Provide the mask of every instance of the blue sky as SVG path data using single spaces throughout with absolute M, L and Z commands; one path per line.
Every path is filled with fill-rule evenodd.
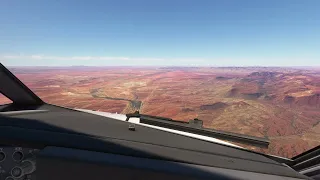
M 320 0 L 270 0 L 266 1 L 250 0 L 120 0 L 83 1 L 75 0 L 2 0 L 0 7 L 0 61 L 6 65 L 17 66 L 66 66 L 75 65 L 112 66 L 116 65 L 183 66 L 320 66 Z

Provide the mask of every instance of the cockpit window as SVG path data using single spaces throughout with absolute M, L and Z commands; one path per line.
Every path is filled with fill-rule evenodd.
M 1 93 L 0 94 L 0 105 L 3 105 L 12 103 L 13 102 Z
M 253 0 L 202 1 L 174 0 L 118 0 L 81 3 L 73 1 L 6 1 L 0 5 L 0 60 L 4 65 L 45 102 L 71 108 L 92 110 L 112 113 L 125 114 L 137 111 L 144 114 L 166 117 L 181 121 L 187 121 L 197 118 L 203 121 L 203 127 L 270 139 L 270 144 L 268 149 L 242 146 L 256 151 L 286 157 L 292 157 L 320 144 L 320 1 L 276 0 L 261 1 Z
M 319 127 L 320 114 L 318 110 L 320 106 L 319 93 L 319 82 L 320 78 L 318 69 L 307 69 L 280 67 L 282 68 L 238 67 L 155 67 L 65 67 L 61 68 L 53 67 L 42 67 L 24 68 L 20 67 L 12 70 L 24 83 L 46 102 L 71 108 L 83 109 L 122 114 L 132 113 L 138 111 L 145 114 L 166 117 L 182 121 L 188 121 L 195 118 L 202 120 L 204 127 L 263 138 L 268 138 L 270 142 L 268 149 L 239 144 L 238 145 L 256 151 L 286 157 L 292 157 L 299 154 L 320 144 Z

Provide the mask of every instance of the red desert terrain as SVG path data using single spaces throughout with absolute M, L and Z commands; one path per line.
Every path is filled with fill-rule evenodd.
M 12 72 L 45 101 L 49 103 L 72 108 L 78 108 L 109 112 L 128 113 L 138 110 L 142 113 L 173 118 L 184 121 L 195 118 L 203 120 L 205 127 L 262 137 L 268 137 L 271 143 L 268 149 L 264 149 L 244 146 L 256 151 L 287 157 L 292 157 L 320 144 L 320 73 L 318 69 L 243 67 L 237 67 L 211 68 L 207 67 L 195 68 L 178 68 L 160 67 L 156 68 L 132 67 L 72 67 L 58 68 L 38 67 L 36 68 L 11 68 Z

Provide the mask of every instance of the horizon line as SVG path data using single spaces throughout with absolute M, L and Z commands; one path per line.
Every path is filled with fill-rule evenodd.
M 225 66 L 219 66 L 211 65 L 213 66 L 203 65 L 193 65 L 189 66 L 177 65 L 102 65 L 104 66 L 98 65 L 52 65 L 47 66 L 39 65 L 21 65 L 17 66 L 13 65 L 5 65 L 3 66 L 10 67 L 184 67 L 188 68 L 193 67 L 197 68 L 198 67 L 231 67 L 229 68 L 236 67 L 252 67 L 271 68 L 284 67 L 288 68 L 292 67 L 309 68 L 315 68 L 320 67 L 320 65 L 318 66 L 300 66 L 294 65 L 295 66 L 276 65 L 242 65 L 244 66 L 239 65 Z

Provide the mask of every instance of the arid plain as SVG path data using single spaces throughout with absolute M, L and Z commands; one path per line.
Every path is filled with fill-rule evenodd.
M 256 151 L 287 157 L 292 157 L 320 144 L 320 69 L 298 68 L 228 67 L 219 68 L 199 67 L 101 67 L 62 67 L 58 68 L 40 67 L 30 67 L 26 68 L 12 67 L 9 69 L 23 82 L 45 101 L 49 103 L 72 108 L 78 108 L 117 113 L 129 113 L 139 109 L 141 113 L 167 117 L 178 120 L 185 121 L 195 118 L 203 120 L 205 127 L 262 137 L 268 137 L 271 143 L 268 149 L 264 149 L 244 146 Z

